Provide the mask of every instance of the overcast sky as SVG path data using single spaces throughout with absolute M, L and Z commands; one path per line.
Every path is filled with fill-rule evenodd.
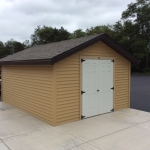
M 24 41 L 30 39 L 30 35 L 33 33 L 35 28 L 39 25 L 43 26 L 44 25 L 59 28 L 62 26 L 66 29 L 71 32 L 79 28 L 84 29 L 89 28 L 93 26 L 102 25 L 113 24 L 121 18 L 121 13 L 127 8 L 127 4 L 131 3 L 136 1 L 134 0 L 0 0 L 0 41 L 6 42 L 8 40 L 12 39 L 23 42 Z

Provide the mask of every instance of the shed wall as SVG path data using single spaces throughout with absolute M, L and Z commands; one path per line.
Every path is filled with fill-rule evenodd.
M 80 76 L 82 71 L 80 65 L 80 58 L 85 57 L 91 56 L 102 57 L 106 57 L 106 58 L 110 57 L 115 59 L 114 68 L 114 88 L 115 86 L 114 95 L 114 110 L 117 110 L 129 107 L 130 103 L 130 93 L 129 89 L 130 85 L 130 62 L 102 42 L 99 42 L 95 44 L 86 48 L 81 51 L 76 53 L 71 56 L 64 59 L 55 64 L 56 68 L 56 81 L 57 85 L 56 90 L 57 95 L 56 96 L 57 101 L 56 102 L 57 107 L 56 120 L 56 125 L 57 125 L 77 120 L 79 120 L 81 115 L 81 96 L 80 92 L 81 82 L 80 84 L 81 79 Z
M 52 92 L 53 94 L 52 87 L 52 83 L 53 85 L 52 78 L 52 66 L 3 66 L 2 69 L 2 100 L 19 108 L 36 117 L 50 124 L 52 124 L 52 104 L 53 97 Z

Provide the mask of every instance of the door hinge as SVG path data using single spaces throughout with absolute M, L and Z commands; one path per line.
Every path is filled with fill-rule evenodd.
M 114 90 L 114 87 L 110 88 Z
M 81 91 L 81 94 L 85 93 L 85 91 Z
M 82 62 L 87 60 L 81 59 L 81 63 Z
M 81 119 L 84 119 L 85 117 L 86 116 L 82 116 L 81 114 Z
M 114 58 L 113 60 L 110 61 L 114 63 Z
M 110 111 L 114 111 L 114 107 L 113 109 Z

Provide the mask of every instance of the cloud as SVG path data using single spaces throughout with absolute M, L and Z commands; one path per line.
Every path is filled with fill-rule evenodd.
M 30 39 L 30 35 L 33 33 L 35 28 L 39 25 L 43 25 L 55 27 L 59 28 L 62 26 L 69 31 L 73 31 L 79 28 L 84 29 L 92 27 L 90 26 L 102 25 L 113 24 L 121 18 L 121 13 L 127 8 L 127 4 L 131 3 L 133 1 L 131 0 L 122 1 L 118 0 L 113 0 L 109 1 L 103 0 L 81 0 L 83 1 L 75 0 L 32 0 L 0 0 L 0 27 L 1 31 L 0 36 L 0 41 L 6 41 L 12 38 L 21 42 Z

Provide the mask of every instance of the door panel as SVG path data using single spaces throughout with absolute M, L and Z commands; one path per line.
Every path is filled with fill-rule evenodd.
M 93 116 L 98 114 L 98 91 L 97 93 L 98 85 L 98 81 L 97 83 L 98 75 L 98 60 L 87 60 L 81 64 L 83 64 L 82 81 L 82 90 L 86 92 L 83 94 L 82 95 L 82 115 L 88 117 Z

